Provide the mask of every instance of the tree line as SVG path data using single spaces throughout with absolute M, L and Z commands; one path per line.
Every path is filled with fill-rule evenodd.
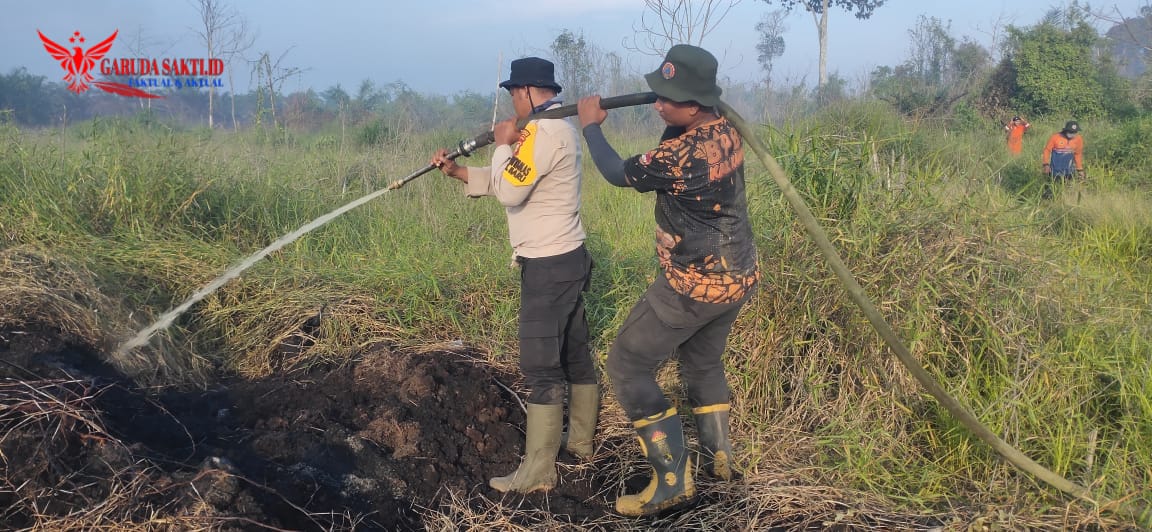
M 1152 73 L 1145 66 L 1152 57 L 1152 5 L 1142 6 L 1136 14 L 1094 11 L 1075 3 L 1048 11 L 1032 26 L 1005 26 L 1000 39 L 989 48 L 968 37 L 955 35 L 949 22 L 923 15 L 909 31 L 909 54 L 902 63 L 878 67 L 864 80 L 850 81 L 835 71 L 824 73 L 815 88 L 773 79 L 772 64 L 786 49 L 784 17 L 789 9 L 804 7 L 826 31 L 828 12 L 838 6 L 863 19 L 885 3 L 875 0 L 812 0 L 776 2 L 783 8 L 767 12 L 756 26 L 762 37 L 757 46 L 763 76 L 760 80 L 726 81 L 725 99 L 755 119 L 767 120 L 786 109 L 798 112 L 847 99 L 882 100 L 908 116 L 990 120 L 1015 115 L 1121 119 L 1152 111 Z M 28 127 L 55 127 L 98 117 L 142 114 L 184 125 L 237 128 L 270 127 L 310 132 L 338 122 L 371 144 L 416 130 L 452 124 L 467 132 L 490 123 L 502 94 L 465 92 L 450 95 L 420 94 L 399 80 L 383 85 L 367 79 L 355 87 L 334 86 L 285 94 L 282 81 L 301 70 L 283 65 L 284 59 L 263 51 L 258 61 L 251 61 L 258 83 L 249 92 L 160 89 L 163 99 L 142 100 L 92 92 L 77 96 L 60 83 L 18 68 L 0 76 L 0 119 Z M 630 72 L 622 54 L 602 49 L 578 31 L 562 29 L 548 47 L 568 100 L 592 93 L 619 94 L 647 90 L 641 75 Z M 667 2 L 648 1 L 648 7 L 661 26 L 641 20 L 629 49 L 651 55 L 674 42 L 701 44 L 735 2 L 714 0 L 670 7 Z M 221 27 L 200 36 L 231 62 L 243 37 L 220 38 Z M 624 118 L 643 122 L 650 113 L 637 110 Z M 222 29 L 241 27 L 235 17 L 216 17 L 227 23 Z M 1110 28 L 1101 35 L 1092 22 L 1106 21 Z M 229 106 L 214 105 L 215 99 L 227 99 Z

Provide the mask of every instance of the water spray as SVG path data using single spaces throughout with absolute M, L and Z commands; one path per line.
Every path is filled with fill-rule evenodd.
M 763 142 L 735 110 L 721 100 L 719 107 L 767 169 L 808 234 L 820 251 L 854 303 L 858 306 L 873 327 L 913 377 L 965 427 L 1019 469 L 1074 497 L 1101 509 L 1127 518 L 1152 528 L 1152 510 L 1133 503 L 1103 501 L 1093 497 L 1089 489 L 1065 478 L 1036 462 L 1002 439 L 981 423 L 974 414 L 945 390 L 912 355 L 874 305 L 846 265 L 784 171 L 770 154 Z M 404 177 L 396 180 L 387 187 L 364 196 L 312 221 L 247 258 L 189 297 L 184 303 L 162 315 L 156 323 L 141 331 L 117 350 L 117 354 L 124 354 L 147 343 L 153 334 L 169 326 L 180 314 L 266 256 L 344 213 L 389 191 L 397 189 L 437 167 L 430 164 Z M 445 156 L 450 160 L 469 155 L 494 142 L 493 131 L 488 131 L 473 138 L 462 141 Z M 656 94 L 647 92 L 600 99 L 600 108 L 609 109 L 655 103 Z M 516 123 L 521 129 L 532 119 L 569 117 L 577 114 L 577 105 L 569 105 L 537 113 Z
M 169 327 L 177 317 L 184 313 L 193 305 L 209 295 L 268 255 L 282 248 L 305 234 L 322 226 L 339 216 L 392 190 L 398 189 L 413 180 L 436 168 L 432 163 L 404 177 L 394 181 L 384 189 L 378 190 L 346 204 L 282 237 L 237 264 L 190 296 L 181 304 L 165 313 L 153 324 L 142 330 L 116 350 L 117 356 L 123 356 L 135 349 L 146 345 L 154 334 Z M 469 155 L 494 142 L 493 131 L 488 131 L 473 138 L 462 141 L 445 156 L 450 160 Z M 656 101 L 656 96 L 653 92 L 631 94 L 602 99 L 600 105 L 604 109 L 650 104 Z M 527 118 L 518 119 L 517 128 L 524 128 L 530 120 L 571 117 L 577 114 L 577 105 L 573 104 L 536 113 Z

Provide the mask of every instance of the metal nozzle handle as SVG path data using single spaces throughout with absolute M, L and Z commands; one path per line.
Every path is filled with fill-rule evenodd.
M 600 99 L 600 107 L 604 110 L 655 103 L 657 96 L 652 92 L 644 92 L 624 95 Z M 453 160 L 461 156 L 467 156 L 479 149 L 494 142 L 493 131 L 487 131 L 473 138 L 459 142 L 455 149 L 446 154 L 446 159 Z M 577 114 L 577 104 L 571 104 L 533 114 L 529 117 L 517 121 L 517 126 L 521 128 L 525 127 L 529 121 L 539 119 L 550 119 L 570 117 Z M 436 167 L 432 165 L 428 165 L 410 175 L 392 182 L 387 188 L 391 190 L 399 188 Z

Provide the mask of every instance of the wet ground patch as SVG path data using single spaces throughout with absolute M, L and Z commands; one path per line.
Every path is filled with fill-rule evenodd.
M 516 379 L 458 352 L 413 353 L 376 346 L 342 365 L 287 371 L 261 380 L 221 379 L 206 389 L 139 389 L 86 348 L 68 345 L 46 332 L 31 334 L 6 331 L 0 349 L 0 477 L 0 519 L 14 527 L 70 526 L 81 527 L 132 523 L 142 527 L 223 527 L 241 530 L 269 527 L 299 530 L 423 530 L 426 515 L 450 505 L 471 505 L 479 512 L 492 503 L 527 510 L 543 510 L 575 524 L 603 518 L 609 503 L 597 490 L 606 480 L 594 477 L 604 466 L 560 465 L 561 484 L 548 495 L 505 496 L 487 488 L 487 478 L 513 471 L 523 449 L 524 412 L 509 388 Z M 514 519 L 532 520 L 531 511 L 512 514 Z M 561 464 L 575 462 L 561 452 Z

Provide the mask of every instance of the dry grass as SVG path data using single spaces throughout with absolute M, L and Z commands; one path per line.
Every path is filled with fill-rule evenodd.
M 780 395 L 780 382 L 735 383 L 734 436 L 739 463 L 746 464 L 744 479 L 733 483 L 699 482 L 700 503 L 694 510 L 655 520 L 635 520 L 608 516 L 593 522 L 571 523 L 547 511 L 516 508 L 480 495 L 448 494 L 440 507 L 425 510 L 425 525 L 431 530 L 633 530 L 888 529 L 892 530 L 1055 529 L 1089 527 L 1122 528 L 1121 524 L 1076 505 L 1019 515 L 1013 508 L 992 505 L 977 515 L 966 505 L 948 513 L 911 513 L 864 491 L 844 486 L 807 458 L 818 450 L 812 433 L 839 411 L 855 407 L 868 422 L 888 424 L 893 433 L 915 440 L 916 434 L 891 425 L 911 399 L 906 391 L 895 395 L 885 390 L 910 388 L 890 361 L 874 360 L 869 371 L 841 376 L 854 392 L 815 396 L 793 381 L 791 396 Z M 6 472 L 0 480 L 16 502 L 8 508 L 34 521 L 33 529 L 152 530 L 222 529 L 231 526 L 275 529 L 234 516 L 215 515 L 209 504 L 176 504 L 177 494 L 191 491 L 193 500 L 204 496 L 195 489 L 205 481 L 248 482 L 229 472 L 211 468 L 180 482 L 159 483 L 155 468 L 136 457 L 102 427 L 98 415 L 88 404 L 94 393 L 77 382 L 9 382 L 0 387 L 0 422 L 5 438 L 34 426 L 45 435 L 44 463 L 58 463 L 67 458 L 66 448 L 51 445 L 53 441 L 97 442 L 135 464 L 114 473 L 115 482 L 107 493 L 86 495 L 66 511 L 50 511 L 48 507 L 74 498 L 84 480 L 78 476 L 63 476 L 56 490 L 28 493 Z M 393 339 L 400 333 L 374 311 L 376 301 L 352 298 L 338 299 L 339 290 L 286 290 L 281 285 L 278 298 L 269 293 L 227 292 L 205 310 L 205 315 L 251 316 L 234 322 L 233 349 L 250 353 L 243 371 L 254 376 L 272 371 L 277 355 L 283 367 L 349 358 L 346 345 Z M 115 307 L 95 289 L 92 274 L 27 250 L 9 250 L 3 255 L 4 325 L 9 329 L 34 323 L 52 327 L 89 346 L 109 345 L 97 318 Z M 607 505 L 625 490 L 625 480 L 647 471 L 630 426 L 610 392 L 601 415 L 598 455 L 594 466 L 569 467 L 564 474 L 584 478 L 595 467 L 609 468 L 597 475 L 610 479 L 597 496 Z M 734 364 L 770 362 L 762 356 L 780 352 L 779 345 L 758 345 L 747 338 L 747 327 L 760 325 L 770 332 L 775 329 L 762 322 L 764 309 L 754 304 L 740 322 Z M 938 233 L 938 238 L 915 242 L 932 255 L 963 256 L 968 240 Z M 830 360 L 837 341 L 824 334 L 803 344 L 808 362 Z M 354 516 L 315 515 L 317 529 L 355 530 L 360 522 Z M 515 371 L 515 361 L 503 356 L 475 362 L 492 365 L 501 371 Z M 813 318 L 833 309 L 832 296 L 799 296 L 800 300 L 825 301 L 829 308 L 811 308 Z M 785 305 L 796 294 L 764 295 L 759 305 Z M 677 395 L 674 367 L 660 373 L 666 389 Z M 303 322 L 323 309 L 319 327 L 312 332 L 300 330 Z M 787 373 L 811 376 L 829 372 L 815 367 L 800 367 Z M 775 410 L 775 416 L 756 410 L 777 401 L 791 406 Z M 786 335 L 758 337 L 783 343 Z M 437 349 L 453 346 L 438 342 Z
M 74 380 L 15 381 L 6 379 L 0 383 L 0 448 L 22 452 L 19 456 L 0 453 L 3 467 L 0 476 L 0 499 L 9 503 L 3 511 L 4 520 L 10 522 L 29 522 L 31 530 L 96 530 L 133 529 L 141 514 L 164 512 L 164 508 L 148 508 L 149 493 L 156 489 L 154 472 L 145 462 L 134 459 L 127 445 L 107 433 L 98 411 L 92 407 L 92 400 L 105 390 L 92 388 L 90 383 Z M 94 467 L 78 462 L 77 449 L 83 449 L 100 458 Z M 97 478 L 109 478 L 106 491 Z M 113 470 L 114 464 L 130 466 Z
M 252 378 L 266 376 L 277 371 L 325 363 L 339 365 L 351 359 L 367 347 L 395 341 L 402 336 L 402 330 L 378 314 L 382 306 L 373 296 L 349 296 L 354 290 L 318 283 L 306 288 L 285 285 L 267 286 L 239 285 L 225 288 L 208 300 L 200 314 L 205 321 L 206 330 L 219 331 L 220 356 L 231 363 L 240 374 Z
M 438 508 L 424 509 L 427 530 L 568 530 L 591 531 L 614 530 L 862 530 L 955 531 L 1099 529 L 1112 530 L 1136 530 L 1132 526 L 1074 503 L 1040 512 L 992 504 L 986 505 L 980 512 L 962 504 L 949 511 L 913 513 L 873 494 L 828 483 L 824 473 L 812 468 L 803 448 L 805 441 L 782 421 L 779 432 L 748 432 L 738 407 L 733 413 L 736 427 L 733 434 L 737 463 L 745 465 L 743 478 L 733 482 L 714 482 L 696 472 L 698 494 L 697 505 L 690 510 L 655 519 L 634 519 L 608 515 L 591 522 L 572 523 L 546 510 L 530 510 L 507 505 L 505 501 L 472 494 L 448 493 Z M 561 477 L 584 481 L 597 468 L 608 468 L 595 474 L 610 479 L 595 496 L 609 509 L 616 497 L 626 492 L 625 482 L 633 476 L 647 473 L 648 467 L 635 443 L 635 432 L 610 392 L 602 406 L 597 437 L 597 452 L 592 465 L 560 465 Z M 662 369 L 660 377 L 666 390 L 676 390 L 674 363 Z M 691 420 L 687 404 L 679 405 L 684 419 Z M 516 367 L 497 362 L 503 372 L 514 371 Z M 691 440 L 696 437 L 690 422 L 685 426 Z
M 104 354 L 104 360 L 125 375 L 149 383 L 202 378 L 203 363 L 197 356 L 177 353 L 166 340 L 156 341 L 158 347 L 115 356 L 111 355 L 118 341 L 130 334 L 132 324 L 128 318 L 132 309 L 126 309 L 102 292 L 93 273 L 80 264 L 37 247 L 25 245 L 0 250 L 0 334 L 11 336 L 42 332 L 59 339 L 69 346 Z M 8 360 L 19 365 L 19 360 Z
M 1147 281 L 1144 280 L 1151 241 L 1145 200 L 1130 191 L 1065 196 L 1063 205 L 1009 216 L 1016 203 L 952 183 L 953 196 L 911 197 L 941 172 L 919 169 L 911 157 L 907 187 L 881 197 L 858 198 L 852 219 L 824 221 L 869 294 L 911 348 L 913 353 L 1009 443 L 1119 497 L 1146 499 L 1147 445 L 1136 437 L 1148 386 L 1132 376 L 1147 344 Z M 550 513 L 505 507 L 502 501 L 449 493 L 445 505 L 426 511 L 429 529 L 1123 529 L 1125 524 L 1088 507 L 1063 499 L 1006 465 L 952 422 L 901 369 L 844 295 L 818 255 L 767 189 L 752 200 L 765 278 L 771 280 L 744 311 L 730 343 L 734 444 L 745 471 L 742 483 L 701 485 L 702 504 L 692 512 L 656 522 L 607 518 L 573 525 Z M 342 364 L 364 346 L 382 342 L 442 349 L 458 338 L 493 352 L 479 362 L 514 372 L 515 282 L 489 273 L 505 263 L 500 212 L 486 219 L 474 203 L 451 203 L 452 215 L 443 214 L 447 188 L 421 182 L 385 205 L 330 228 L 210 296 L 170 334 L 151 341 L 160 346 L 117 360 L 110 347 L 137 327 L 118 295 L 108 298 L 93 274 L 81 265 L 32 246 L 0 250 L 0 334 L 42 329 L 109 359 L 116 369 L 139 378 L 185 380 L 219 362 L 250 377 L 319 363 Z M 265 160 L 235 160 L 233 166 L 196 164 L 181 175 L 235 175 L 237 183 L 288 180 L 299 201 L 286 201 L 278 188 L 227 188 L 213 201 L 199 195 L 202 183 L 175 194 L 179 210 L 162 203 L 150 219 L 123 205 L 123 226 L 143 224 L 148 237 L 95 243 L 99 261 L 151 292 L 137 306 L 159 308 L 218 273 L 214 270 L 248 247 L 263 244 L 331 200 L 319 192 L 326 187 L 348 193 L 369 188 L 368 175 L 399 175 L 425 145 L 364 157 L 378 166 L 327 175 L 318 163 L 291 151 L 268 148 Z M 594 342 L 602 348 L 611 338 L 650 269 L 650 205 L 594 188 L 585 201 L 601 280 L 608 285 L 589 309 L 603 333 Z M 632 431 L 610 394 L 601 417 L 599 476 L 611 479 L 597 496 L 610 506 L 628 478 L 645 472 Z M 161 505 L 152 514 L 109 513 L 127 529 L 197 529 L 229 526 Z M 0 226 L 0 235 L 11 243 L 56 236 L 48 206 L 26 233 L 18 223 Z M 1082 437 L 1117 421 L 1086 407 L 1114 395 L 1127 415 L 1108 444 Z M 126 480 L 102 507 L 156 492 Z M 811 177 L 838 170 L 822 158 L 836 148 L 812 150 Z M 1125 376 L 1123 388 L 1097 392 L 1096 374 Z M 111 519 L 61 522 L 58 528 L 116 528 Z M 355 528 L 354 520 L 316 519 L 320 528 Z M 65 182 L 45 167 L 39 187 Z M 677 391 L 674 373 L 661 374 L 666 391 Z M 195 207 L 221 210 L 195 218 Z M 72 256 L 83 257 L 84 245 L 72 244 Z
M 207 459 L 195 474 L 164 474 L 150 459 L 139 456 L 135 448 L 109 434 L 94 401 L 109 388 L 95 388 L 86 381 L 59 379 L 20 381 L 7 379 L 0 380 L 0 501 L 6 506 L 0 510 L 0 521 L 32 531 L 82 530 L 113 531 L 172 531 L 242 529 L 282 530 L 244 516 L 222 515 L 212 502 L 236 497 L 242 487 L 276 494 L 275 490 L 237 475 L 227 464 Z M 365 518 L 345 513 L 312 513 L 283 499 L 284 504 L 296 510 L 319 530 L 356 530 Z M 3 450 L 16 451 L 20 454 L 6 454 Z
M 632 530 L 795 530 L 810 529 L 869 530 L 967 530 L 977 517 L 960 510 L 948 513 L 910 513 L 872 494 L 826 484 L 807 464 L 806 454 L 796 455 L 795 434 L 771 434 L 744 432 L 750 425 L 739 422 L 741 415 L 736 410 L 733 438 L 739 464 L 757 463 L 755 468 L 745 467 L 743 479 L 733 482 L 715 482 L 696 472 L 698 499 L 691 511 L 677 512 L 656 519 L 637 519 L 608 515 L 593 521 L 573 523 L 545 509 L 530 509 L 509 506 L 504 499 L 492 499 L 479 494 L 448 493 L 439 507 L 424 509 L 427 530 L 568 530 L 581 531 Z M 592 464 L 560 465 L 561 477 L 583 482 L 593 475 L 608 479 L 596 495 L 597 502 L 611 509 L 614 499 L 628 490 L 624 484 L 634 476 L 647 474 L 648 466 L 635 442 L 635 431 L 608 387 L 600 413 L 596 453 Z M 689 439 L 695 440 L 689 407 L 679 392 L 674 361 L 662 368 L 658 377 L 682 413 Z M 1034 529 L 1062 530 L 1069 516 L 1061 515 L 1029 520 L 1003 511 L 981 521 L 996 526 L 1001 518 L 1034 525 Z M 515 361 L 476 361 L 504 373 L 516 373 Z M 772 451 L 758 456 L 766 442 L 792 442 L 789 451 Z M 1099 523 L 1099 517 L 1079 516 L 1088 523 Z M 523 395 L 524 390 L 514 383 L 511 388 Z M 440 343 L 438 350 L 452 347 Z

